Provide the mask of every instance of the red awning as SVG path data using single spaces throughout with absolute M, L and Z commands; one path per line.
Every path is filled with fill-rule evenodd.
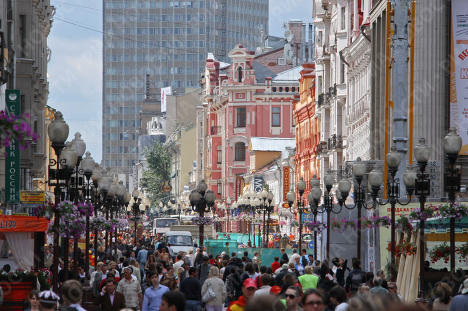
M 43 217 L 31 216 L 18 216 L 0 215 L 0 232 L 45 232 L 47 229 L 50 221 Z

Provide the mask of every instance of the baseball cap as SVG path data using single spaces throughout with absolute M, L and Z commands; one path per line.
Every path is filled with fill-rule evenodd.
M 275 294 L 276 295 L 280 293 L 281 291 L 281 287 L 279 286 L 273 286 L 272 288 L 271 286 L 270 292 L 271 294 Z
M 243 286 L 246 288 L 257 288 L 255 280 L 251 278 L 249 278 L 244 281 Z
M 38 298 L 39 296 L 39 302 L 46 303 L 57 303 L 59 300 L 59 296 L 52 291 L 48 290 L 47 290 L 39 293 Z

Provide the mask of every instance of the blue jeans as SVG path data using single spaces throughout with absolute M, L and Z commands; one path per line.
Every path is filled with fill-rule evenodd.
M 201 302 L 199 301 L 191 300 L 187 300 L 186 305 L 186 311 L 200 311 L 201 309 Z

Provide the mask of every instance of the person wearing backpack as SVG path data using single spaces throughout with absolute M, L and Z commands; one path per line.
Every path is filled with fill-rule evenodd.
M 301 262 L 301 263 L 303 267 L 310 266 L 312 264 L 310 260 L 309 262 L 309 257 L 312 256 L 312 263 L 313 261 L 313 255 L 307 255 L 307 253 L 306 249 L 302 249 Z
M 345 289 L 347 293 L 350 293 L 352 297 L 353 296 L 357 294 L 360 284 L 365 283 L 366 283 L 366 277 L 365 279 L 366 273 L 361 268 L 361 263 L 359 259 L 355 259 L 353 262 L 353 270 L 349 273 L 347 278 L 346 281 L 346 285 Z
M 197 267 L 198 273 L 198 278 L 202 286 L 203 286 L 204 282 L 207 280 L 209 275 L 210 269 L 213 266 L 209 264 L 209 257 L 207 256 L 203 256 L 202 260 L 204 261 Z
M 202 287 L 201 293 L 202 299 L 206 304 L 206 311 L 222 311 L 224 303 L 227 297 L 227 293 L 226 288 L 223 282 L 219 277 L 219 269 L 213 265 L 210 269 L 210 275 L 211 277 L 207 279 L 204 283 Z M 207 294 L 207 292 L 210 292 L 209 297 L 205 297 Z M 210 295 L 214 294 L 214 297 Z
M 244 268 L 242 264 L 240 264 L 237 271 L 236 272 L 233 276 L 233 280 L 232 280 L 234 287 L 234 300 L 238 300 L 243 294 L 242 289 L 243 284 L 246 279 L 249 279 L 249 275 L 244 271 Z

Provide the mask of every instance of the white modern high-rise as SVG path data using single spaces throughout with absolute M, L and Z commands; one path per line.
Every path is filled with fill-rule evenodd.
M 133 166 L 138 154 L 138 137 L 142 132 L 140 114 L 142 104 L 145 99 L 146 74 L 150 75 L 156 94 L 160 88 L 171 86 L 180 94 L 187 88 L 198 87 L 198 83 L 208 52 L 212 52 L 219 60 L 224 61 L 227 57 L 227 53 L 238 44 L 242 44 L 251 51 L 262 45 L 262 37 L 268 35 L 268 22 L 269 0 L 149 1 L 116 1 L 104 0 L 103 71 L 103 119 L 102 144 L 104 165 L 128 176 L 133 173 Z M 157 97 L 153 104 L 160 105 Z M 127 178 L 127 188 L 130 180 Z

